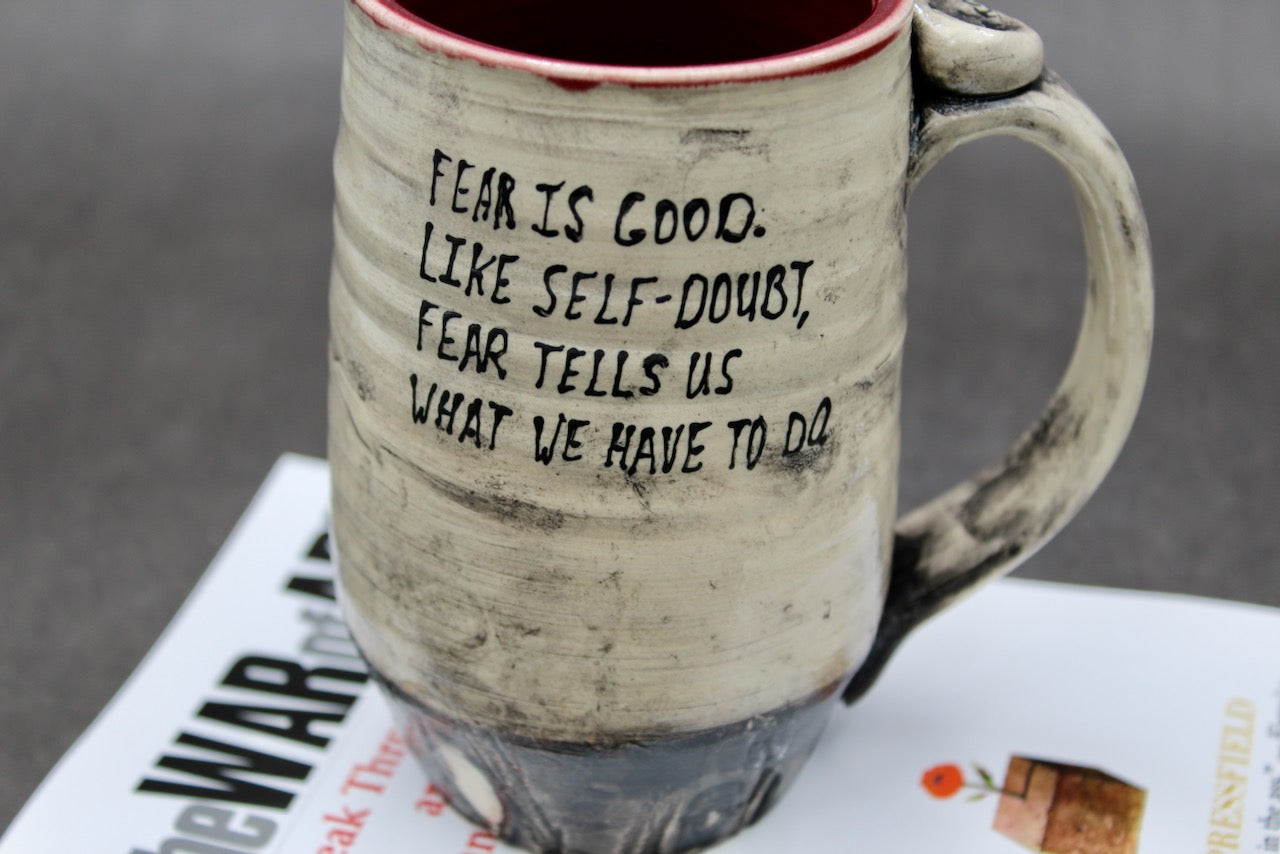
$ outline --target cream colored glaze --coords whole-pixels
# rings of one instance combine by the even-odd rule
[[[336,240],[332,295],[331,461],[334,483],[334,529],[347,615],[369,661],[412,696],[445,715],[529,737],[587,741],[727,724],[833,688],[859,664],[873,640],[884,593],[896,497],[898,372],[904,326],[904,204],[910,94],[907,29],[880,53],[848,69],[787,80],[658,90],[609,85],[573,92],[533,75],[446,58],[377,26],[351,4],[343,82],[343,120],[336,156]],[[675,328],[681,287],[689,273],[750,270],[807,261],[801,315]],[[616,245],[613,216],[626,192],[679,202],[749,193],[765,235],[743,241]],[[632,369],[650,352],[669,359],[658,394],[625,399],[535,388],[541,367],[536,341],[579,347],[589,353],[574,384],[587,384],[593,350],[628,351]],[[592,324],[602,293],[596,279],[577,320],[548,317],[532,311],[547,301],[542,272],[551,264],[618,274],[615,301],[634,276],[654,276],[628,326]],[[626,475],[604,463],[614,421],[657,426],[706,422],[690,472]],[[425,222],[435,225],[433,251],[447,259],[446,232],[512,256],[503,305],[492,302],[492,266],[484,298],[419,277]],[[462,354],[467,323],[506,330],[505,353],[483,373],[437,357],[439,324],[424,328],[424,350],[417,349],[421,300],[460,313],[444,352]],[[412,419],[410,375],[417,374],[419,402],[432,382],[483,401],[480,446]],[[463,177],[474,203],[484,169],[513,175],[514,231],[452,212],[452,170],[461,158],[477,165]],[[581,242],[537,236],[544,201],[535,184],[590,185]],[[540,463],[533,456],[534,416],[554,427],[558,414],[591,422],[579,432],[581,460]],[[686,399],[684,375],[692,353],[733,351],[731,392]],[[788,458],[779,453],[791,411],[812,415],[825,397],[831,401],[826,441]],[[733,444],[729,421],[764,416],[770,435],[756,467],[729,466]],[[435,149],[453,158],[429,203]],[[489,400],[511,408],[494,435]]]

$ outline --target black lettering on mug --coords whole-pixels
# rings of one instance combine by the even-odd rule
[[[634,191],[626,194],[620,205],[617,217],[615,221],[614,236],[615,242],[622,246],[633,246],[644,240],[647,235],[646,230],[639,228],[632,228],[624,238],[622,232],[624,219],[635,205],[645,199],[645,194]]]
[[[828,437],[827,430],[831,413],[832,403],[830,397],[824,397],[811,417],[807,417],[801,413],[793,411],[789,414],[787,430],[781,455],[785,457],[799,453],[806,448],[819,447],[825,444]]]
[[[471,213],[472,222],[488,221],[492,214],[492,226],[496,230],[504,226],[509,229],[515,229],[514,207],[511,200],[516,188],[516,180],[508,173],[489,166],[484,172],[474,197],[475,201],[469,210],[462,198],[471,194],[472,188],[464,184],[464,173],[476,165],[460,158],[454,167],[450,197],[450,209],[457,214]],[[432,172],[428,201],[433,208],[437,203],[437,192],[441,179],[446,179],[445,164],[454,163],[454,159],[437,148],[433,153]],[[497,182],[496,193],[493,185],[496,177]]]
[[[733,243],[741,242],[746,236],[754,221],[756,212],[754,202],[751,196],[745,193],[735,192],[725,196],[720,201],[718,222],[715,237],[726,242]],[[758,229],[755,236],[763,236],[763,229]],[[736,221],[740,215],[741,221]]]
[[[571,192],[568,201],[569,211],[574,220],[574,224],[566,224],[564,228],[565,236],[572,242],[577,243],[583,239],[585,224],[578,207],[584,202],[594,201],[594,193],[590,186],[582,185]]]
[[[687,277],[681,287],[674,326],[681,330],[689,329],[700,323],[720,324],[735,317],[751,323],[759,318],[773,322],[784,316],[789,308],[800,329],[808,318],[808,311],[801,312],[805,272],[815,263],[811,260],[775,264],[766,269],[737,273],[721,272],[710,276],[695,272]]]
[[[507,304],[511,299],[502,292],[511,284],[505,269],[520,259],[518,255],[487,253],[482,243],[474,241],[465,284],[453,276],[453,270],[460,250],[467,242],[466,238],[445,235],[445,240],[453,246],[446,269],[438,277],[430,273],[430,247],[434,231],[434,224],[428,220],[425,225],[419,272],[420,278],[430,282],[440,282],[456,288],[462,288],[466,296],[485,296],[486,276],[488,272],[489,300],[496,304]]]
[[[646,200],[646,194],[633,190],[624,196],[619,206],[614,228],[614,241],[622,246],[635,246],[651,235],[655,244],[664,245],[673,241],[682,232],[690,242],[695,242],[707,232],[711,221],[711,204],[704,198],[695,198],[680,206],[673,200],[664,198],[655,203],[650,214],[637,210],[637,205]],[[733,191],[720,199],[714,238],[729,243],[740,243],[748,236],[763,237],[766,231],[761,225],[753,227],[756,217],[755,200],[747,193]]]
[[[543,287],[546,297],[543,303],[532,307],[533,312],[540,317],[548,317],[558,312],[567,320],[579,320],[587,313],[576,307],[598,297],[600,304],[594,314],[592,322],[599,325],[630,325],[636,308],[646,303],[646,299],[640,295],[641,288],[656,283],[659,279],[654,276],[635,276],[630,280],[624,308],[613,307],[613,303],[621,300],[621,296],[614,297],[615,274],[609,273],[604,275],[602,288],[583,287],[583,283],[600,278],[598,271],[575,271],[569,276],[567,287],[562,277],[570,270],[565,264],[552,264],[543,271]],[[664,297],[657,297],[656,302],[666,301]]]
[[[561,459],[566,462],[574,462],[582,459],[581,449],[582,443],[578,436],[578,431],[591,423],[587,420],[569,418],[563,413],[559,413],[555,427],[544,443],[545,420],[541,415],[533,416],[534,436],[534,459],[548,466],[555,457],[558,448]],[[561,432],[563,428],[565,435],[561,442]]]
[[[411,390],[411,422],[418,425],[433,423],[436,429],[452,436],[457,422],[457,416],[466,397],[461,393],[449,391],[433,381],[426,389],[423,398],[419,396],[420,381],[417,373],[411,373],[409,379]],[[470,440],[477,449],[495,450],[496,446],[496,436],[505,418],[513,413],[512,408],[494,401],[474,398],[467,402],[458,436],[459,444]],[[488,438],[487,449],[481,440],[486,433]],[[432,416],[433,404],[435,413],[434,422]]]
[[[728,468],[732,470],[737,467],[739,447],[743,447],[743,463],[748,471],[754,469],[761,459],[767,438],[767,423],[762,415],[753,419],[745,418],[732,421],[727,424],[733,435],[730,459]],[[746,431],[745,441],[740,441]]]
[[[639,473],[646,474],[695,473],[704,465],[697,458],[706,447],[696,441],[698,434],[710,426],[712,422],[700,421],[686,424],[666,425],[660,427],[644,426],[615,422],[612,427],[610,442],[606,452],[604,467],[608,468],[616,466],[629,477]]]
[[[562,181],[554,184],[540,183],[534,186],[536,190],[545,195],[545,201],[542,222],[532,224],[531,229],[539,235],[550,238],[559,235],[559,229],[549,227],[548,222],[550,215],[553,198],[564,186],[565,182]]]
[[[696,351],[691,354],[686,387],[686,397],[690,399],[709,394],[726,395],[733,390],[733,379],[729,371],[729,365],[731,361],[742,356],[743,352],[740,348],[733,348],[718,358],[720,384],[713,389],[711,377],[712,367],[717,361],[715,354],[709,351],[703,352]]]

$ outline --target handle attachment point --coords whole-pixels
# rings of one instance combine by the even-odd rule
[[[918,0],[913,21],[916,59],[919,68],[932,83],[949,92],[971,95],[998,95],[1013,92],[1035,82],[1044,70],[1044,50],[1040,35],[1020,21],[972,0]]]

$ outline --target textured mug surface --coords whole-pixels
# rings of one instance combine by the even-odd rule
[[[876,644],[894,563],[900,362],[905,328],[905,203],[913,162],[912,4],[882,0],[858,28],[820,47],[765,61],[704,67],[616,69],[508,53],[443,34],[386,0],[358,0],[347,7],[331,307],[330,455],[333,477],[333,529],[344,605],[355,639],[396,707],[420,758],[457,809],[515,843],[546,852],[683,851],[712,843],[753,821],[777,798],[813,748],[842,689]],[[1024,535],[1031,547],[1053,533],[1102,474],[1097,471],[1065,501],[1051,489],[1030,490],[1019,502],[1052,505]],[[1132,369],[1121,388],[1119,423],[1077,429],[1110,436],[1081,451],[1105,471],[1137,403]],[[930,550],[916,542],[914,573],[928,576]],[[1019,548],[982,572],[1006,569],[1030,551]],[[955,594],[929,590],[927,611]]]

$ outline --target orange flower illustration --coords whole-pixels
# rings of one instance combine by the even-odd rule
[[[993,794],[1010,795],[1017,798],[1021,795],[1005,791],[996,785],[994,778],[986,769],[974,762],[973,768],[981,780],[980,784],[967,782],[963,770],[956,764],[947,763],[935,766],[926,771],[921,779],[921,784],[933,797],[941,799],[951,797],[963,788],[975,791],[968,800],[979,800]]]
[[[922,786],[935,798],[949,798],[959,791],[964,785],[964,775],[960,767],[954,764],[942,764],[929,769],[924,774],[921,779]]]

